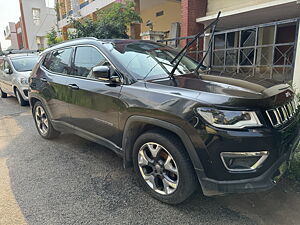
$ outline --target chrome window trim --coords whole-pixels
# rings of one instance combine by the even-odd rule
[[[40,65],[43,69],[51,73],[51,77],[53,75],[58,75],[66,77],[70,76],[67,74],[55,72],[48,69],[44,66],[44,62],[48,54],[52,54],[52,52],[59,50],[64,50],[70,48],[72,48],[74,52],[74,48],[72,46],[68,46],[66,47],[65,47],[54,49],[45,53],[45,56],[44,54],[43,59]],[[71,61],[72,57],[72,55],[70,59]],[[72,54],[73,56],[73,51]]]
[[[44,54],[46,54],[46,55],[53,52],[53,51],[62,50],[69,48],[72,48],[73,50],[71,58],[71,62],[72,62],[75,56],[76,52],[76,47],[92,47],[96,49],[110,64],[117,73],[119,78],[120,78],[120,84],[123,84],[123,78],[119,73],[117,69],[113,63],[108,58],[104,53],[102,53],[100,49],[94,45],[90,44],[79,44],[77,45],[72,45],[55,49],[52,50]],[[41,64],[41,67],[47,71],[51,73],[51,75],[57,75],[66,77],[70,77],[79,79],[83,79],[100,83],[110,83],[102,80],[98,80],[80,76],[69,74],[59,73],[51,71],[44,66],[42,62]],[[44,63],[44,60],[43,61]]]

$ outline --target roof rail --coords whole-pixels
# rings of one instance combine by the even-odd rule
[[[12,50],[7,50],[3,51],[3,55],[7,56],[5,55],[16,54],[24,54],[37,53],[41,51],[37,50],[18,50],[10,49]]]
[[[61,44],[67,43],[73,41],[86,39],[95,40],[100,40],[98,38],[92,37],[80,37],[82,38],[77,38],[63,41],[59,43],[55,44],[51,46],[49,47],[51,47]]]

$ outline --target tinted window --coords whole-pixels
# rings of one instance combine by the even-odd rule
[[[48,70],[49,68],[51,56],[52,53],[50,53],[52,52],[48,53],[44,59],[43,64],[43,66],[47,68]]]
[[[29,56],[31,57],[14,58],[11,59],[13,65],[15,70],[19,72],[21,72],[32,71],[32,70],[36,64],[38,59],[38,56]]]
[[[68,49],[64,49],[56,50],[46,56],[45,60],[43,64],[48,70],[58,73],[66,74],[70,74],[71,70],[70,64],[70,60],[72,53],[72,48],[66,48]]]
[[[92,78],[92,76],[91,72],[92,68],[98,65],[108,65],[106,60],[102,54],[96,49],[93,47],[77,47],[75,55],[74,64],[74,69],[73,74],[77,76],[88,77]]]
[[[7,63],[9,62],[5,60],[4,63],[4,69],[11,69],[11,67],[9,63]]]

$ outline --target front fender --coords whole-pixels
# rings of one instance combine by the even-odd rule
[[[195,169],[203,171],[203,167],[201,162],[195,149],[190,139],[183,129],[175,125],[165,121],[154,118],[142,116],[130,116],[126,122],[122,142],[124,163],[124,167],[128,167],[132,161],[132,151],[134,143],[136,138],[134,134],[132,137],[132,134],[137,127],[141,124],[153,125],[164,129],[176,134],[181,140],[185,147],[193,165]]]

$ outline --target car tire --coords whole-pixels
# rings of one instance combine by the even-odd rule
[[[138,137],[134,145],[133,154],[133,159],[134,169],[137,174],[139,181],[145,190],[152,196],[162,202],[169,204],[180,204],[191,196],[195,190],[198,184],[194,169],[185,148],[181,142],[176,136],[170,133],[159,130],[153,130],[145,133]]]
[[[49,115],[45,108],[42,104],[41,102],[37,102],[34,104],[33,111],[33,115],[37,130],[42,137],[46,139],[52,139],[58,137],[60,134],[60,132],[54,129],[54,128],[49,117]]]
[[[7,93],[3,92],[1,88],[0,89],[0,97],[3,98],[7,98]]]
[[[29,102],[25,101],[20,92],[18,89],[15,89],[15,94],[18,102],[20,106],[26,106],[29,104],[27,103]]]

